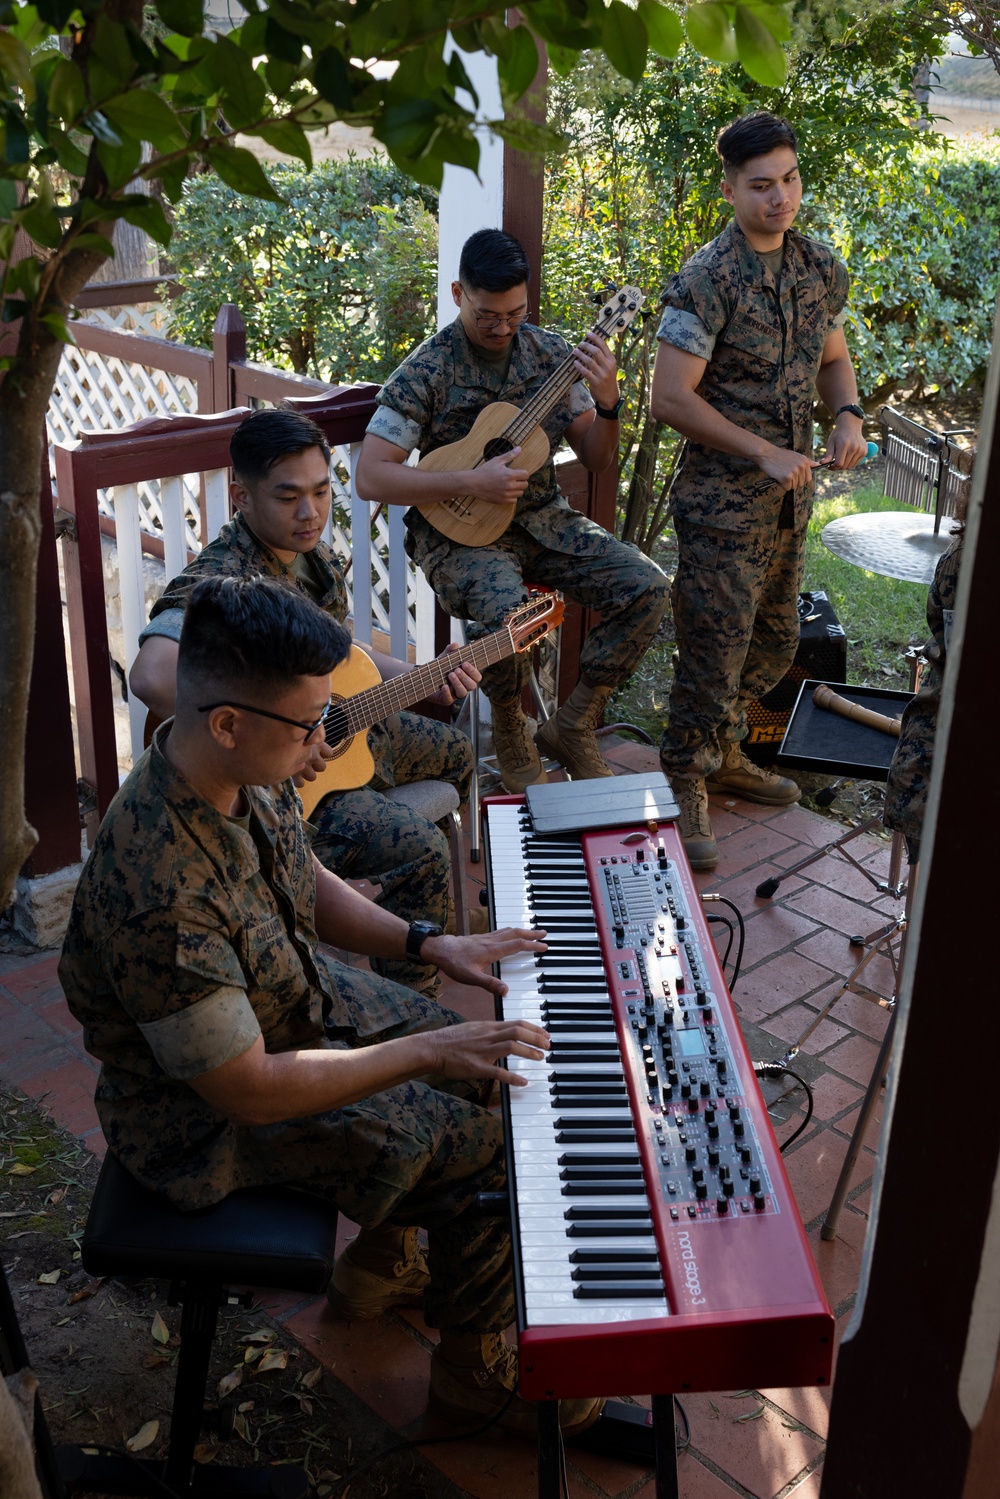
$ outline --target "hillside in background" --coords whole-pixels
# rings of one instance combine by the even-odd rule
[[[934,71],[938,76],[934,86],[944,92],[971,98],[1000,99],[1000,77],[988,58],[983,57],[951,56],[938,60],[934,65]]]

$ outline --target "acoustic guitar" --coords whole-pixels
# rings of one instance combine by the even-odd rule
[[[416,467],[433,472],[452,472],[475,468],[519,445],[521,450],[515,461],[517,467],[534,474],[551,458],[551,442],[540,425],[579,376],[570,352],[522,409],[503,401],[491,403],[480,412],[466,437],[437,449],[422,458]],[[473,547],[489,545],[509,527],[516,506],[464,496],[422,505],[419,512],[441,533],[454,541]],[[636,287],[625,287],[608,298],[598,313],[592,329],[607,340],[626,328],[643,305],[645,295]]]
[[[331,674],[332,701],[324,720],[325,739],[334,752],[314,781],[306,781],[298,790],[307,819],[320,801],[330,793],[354,789],[367,783],[375,770],[365,731],[374,724],[436,692],[456,666],[467,660],[480,671],[510,656],[530,649],[561,624],[566,609],[560,594],[553,592],[533,597],[509,615],[500,630],[469,645],[462,653],[441,657],[383,682],[372,659],[357,647],[352,647],[349,655]]]

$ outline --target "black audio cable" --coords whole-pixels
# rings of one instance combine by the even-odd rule
[[[781,1145],[780,1150],[782,1154],[800,1137],[811,1121],[814,1109],[814,1099],[810,1085],[802,1076],[781,1062],[758,1061],[753,1063],[755,1075],[759,1078],[779,1078],[785,1075],[791,1076],[806,1094],[807,1108],[805,1117],[790,1137]]]

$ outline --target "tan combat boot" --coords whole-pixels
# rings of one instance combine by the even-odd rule
[[[723,758],[720,767],[705,778],[708,786],[763,805],[784,806],[799,802],[801,791],[794,781],[763,769],[755,764],[746,757],[739,742],[721,743]]]
[[[699,779],[673,779],[671,784],[680,808],[679,833],[692,869],[698,871],[707,871],[715,868],[718,860],[717,843],[711,826],[705,780]]]
[[[329,1305],[336,1315],[348,1320],[376,1319],[391,1307],[421,1306],[429,1278],[425,1254],[417,1239],[417,1227],[399,1228],[389,1223],[370,1229],[363,1229],[337,1260],[327,1294]]]
[[[507,703],[491,702],[493,742],[503,785],[506,791],[513,794],[523,793],[527,786],[546,782],[547,778],[532,737],[527,719],[521,708],[519,698]]]
[[[601,757],[595,735],[613,689],[602,686],[589,686],[581,680],[567,700],[548,721],[539,728],[536,738],[538,747],[559,761],[575,780],[614,776],[614,772]]]
[[[537,1432],[537,1406],[517,1396],[517,1355],[500,1333],[464,1334],[443,1330],[440,1342],[431,1357],[430,1406],[434,1413],[460,1424],[481,1424],[497,1416],[499,1427],[533,1438]],[[563,1399],[559,1403],[560,1426],[564,1436],[575,1435],[585,1430],[599,1418],[605,1402],[600,1397]]]

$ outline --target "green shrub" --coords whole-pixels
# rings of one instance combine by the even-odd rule
[[[187,183],[178,210],[170,254],[185,291],[173,304],[172,332],[176,338],[201,346],[210,347],[215,317],[222,302],[236,302],[246,323],[249,358],[335,382],[384,379],[401,357],[433,328],[436,294],[436,195],[418,186],[381,156],[327,163],[308,171],[292,164],[268,168],[268,175],[285,200],[280,204],[238,196],[215,176],[202,176]]]

